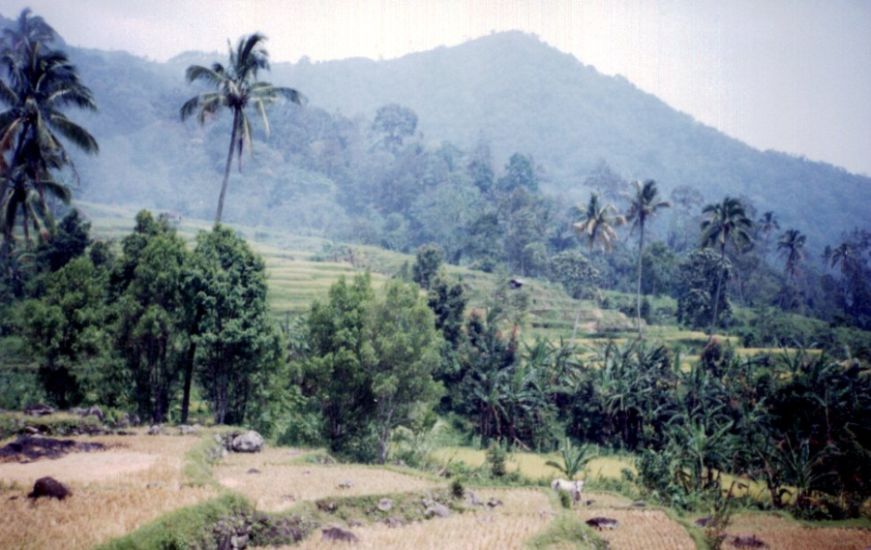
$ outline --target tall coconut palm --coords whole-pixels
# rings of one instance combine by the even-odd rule
[[[633,184],[634,191],[629,197],[630,205],[626,215],[626,220],[632,224],[632,229],[639,229],[639,246],[637,264],[637,297],[636,312],[639,337],[642,337],[641,310],[642,262],[646,222],[660,210],[671,206],[669,202],[661,200],[654,180],[647,180],[643,182],[635,180]]]
[[[3,53],[0,62],[4,78],[0,80],[0,103],[7,108],[0,115],[0,146],[11,153],[9,163],[4,163],[0,193],[0,216],[3,220],[7,247],[11,243],[12,231],[17,214],[21,210],[26,241],[30,238],[26,229],[29,221],[43,234],[50,219],[50,211],[46,202],[47,195],[69,201],[69,189],[52,178],[51,171],[73,165],[61,137],[87,153],[97,153],[99,148],[96,141],[89,132],[68,118],[63,111],[70,106],[94,111],[96,107],[91,91],[81,83],[77,72],[64,52],[48,48],[41,40],[53,40],[54,32],[39,17],[30,17],[26,9],[19,18],[17,27],[5,32]]]
[[[767,253],[770,236],[775,230],[780,230],[779,222],[773,211],[765,211],[756,223],[759,232],[763,237],[766,250]]]
[[[855,248],[848,242],[843,242],[833,249],[828,246],[824,257],[829,261],[832,268],[840,267],[842,274],[847,275],[853,268],[857,259]]]
[[[741,251],[752,243],[751,231],[753,223],[746,215],[744,206],[739,199],[726,196],[721,203],[709,204],[703,209],[703,213],[707,218],[701,224],[703,247],[717,247],[720,252],[720,266],[713,306],[713,313],[708,334],[712,334],[718,318],[719,310],[719,303],[725,269],[725,258],[727,245],[732,244],[737,251]]]
[[[593,192],[586,209],[582,214],[583,218],[578,222],[574,223],[573,227],[577,230],[580,236],[585,237],[591,250],[598,244],[602,250],[611,250],[616,239],[616,233],[614,228],[625,223],[625,218],[616,214],[616,210],[611,204],[602,204],[597,194]]]
[[[230,140],[215,221],[216,225],[220,225],[232,161],[235,153],[241,170],[241,157],[246,147],[250,149],[252,144],[252,127],[246,111],[250,105],[260,114],[267,136],[269,132],[269,124],[265,108],[282,96],[299,105],[305,99],[296,89],[274,86],[268,82],[257,80],[258,71],[269,70],[268,52],[263,48],[264,35],[257,33],[239,39],[236,48],[229,46],[229,62],[226,67],[217,61],[210,67],[191,65],[186,69],[186,77],[189,83],[199,81],[214,87],[215,91],[201,93],[185,102],[180,109],[180,116],[183,121],[196,112],[199,123],[203,124],[220,109],[225,107],[231,111],[233,116]]]
[[[799,264],[804,260],[805,256],[804,248],[806,243],[806,236],[795,229],[789,229],[782,234],[778,242],[777,249],[785,259],[785,271],[788,278],[796,279],[800,272]]]

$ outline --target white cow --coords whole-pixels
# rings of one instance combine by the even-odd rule
[[[574,504],[579,503],[584,484],[584,480],[577,480],[555,479],[551,484],[552,489],[558,492],[563,491],[569,493],[571,496]]]

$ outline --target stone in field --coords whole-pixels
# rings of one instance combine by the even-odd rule
[[[253,430],[249,430],[233,438],[231,444],[231,450],[235,452],[244,452],[249,453],[260,452],[264,444],[264,439],[260,434]]]
[[[43,416],[51,414],[55,412],[55,409],[50,406],[43,404],[31,404],[25,407],[24,412],[26,415],[35,416]]]
[[[444,518],[450,516],[450,510],[444,505],[436,502],[431,505],[426,509],[424,514],[428,518],[437,517]]]
[[[56,498],[62,500],[71,495],[70,491],[65,485],[51,477],[46,476],[38,479],[35,483],[32,492],[27,495],[30,499],[35,499],[43,497],[52,498]]]
[[[599,530],[608,529],[614,529],[620,524],[616,519],[603,517],[595,517],[586,521],[586,524]]]
[[[731,540],[732,545],[738,548],[767,548],[768,546],[764,541],[756,537],[754,533],[750,535],[736,535]]]
[[[322,538],[325,540],[352,542],[357,542],[358,538],[352,532],[336,527],[330,527],[322,530]]]

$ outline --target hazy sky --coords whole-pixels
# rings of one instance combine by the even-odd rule
[[[495,31],[518,29],[537,34],[543,40],[607,74],[621,74],[641,88],[659,96],[669,104],[756,147],[777,149],[844,166],[850,170],[871,175],[871,1],[727,0],[645,1],[409,0],[0,0],[0,14],[11,18],[27,5],[46,18],[71,45],[122,50],[162,61],[184,50],[224,51],[226,40],[258,30],[270,36],[268,47],[274,60],[295,61],[305,54],[314,61],[351,57],[390,58],[443,45],[452,45]]]

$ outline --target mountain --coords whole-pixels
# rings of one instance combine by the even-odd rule
[[[772,151],[759,151],[694,120],[620,77],[609,77],[525,33],[505,32],[392,60],[352,59],[324,62],[275,63],[265,79],[301,90],[311,100],[304,110],[279,105],[270,115],[273,137],[257,136],[254,161],[246,160],[242,175],[231,181],[230,193],[238,198],[229,207],[226,219],[287,224],[303,232],[331,234],[338,213],[350,205],[339,206],[334,173],[303,162],[295,143],[304,138],[309,149],[319,144],[309,134],[322,118],[336,131],[346,121],[366,131],[377,108],[393,101],[416,111],[423,143],[434,146],[446,141],[468,150],[482,143],[489,145],[497,172],[513,152],[531,155],[544,178],[543,188],[570,204],[589,194],[581,184],[603,161],[625,179],[655,178],[665,193],[683,184],[698,188],[709,201],[727,194],[748,197],[759,211],[776,210],[783,224],[805,231],[815,247],[836,240],[841,232],[866,223],[871,196],[871,178],[852,174],[838,167]],[[97,98],[99,114],[73,116],[93,131],[102,148],[97,158],[78,158],[82,195],[91,200],[133,204],[210,217],[226,153],[229,123],[226,116],[203,128],[178,121],[178,107],[197,90],[182,80],[186,65],[216,60],[218,55],[188,52],[161,64],[122,53],[67,48]],[[290,186],[296,195],[276,202],[279,186]]]

